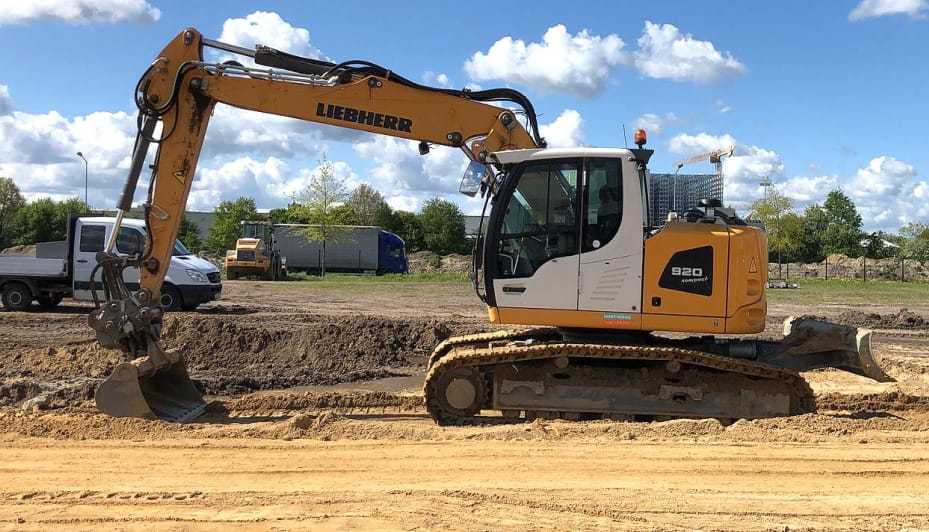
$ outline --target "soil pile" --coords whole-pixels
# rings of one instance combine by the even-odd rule
[[[410,273],[424,273],[441,272],[466,273],[470,271],[472,261],[471,257],[467,255],[451,254],[442,256],[429,251],[419,251],[408,255],[408,267]]]
[[[36,254],[36,245],[18,245],[0,250],[0,255],[19,255],[30,256],[34,257]]]
[[[814,315],[805,315],[800,317],[841,324],[850,326],[874,329],[903,330],[929,330],[929,319],[906,309],[902,309],[892,314],[867,313],[853,310],[845,311],[833,318]]]
[[[773,279],[788,276],[792,278],[828,278],[859,279],[863,277],[865,266],[867,267],[867,275],[869,279],[879,278],[893,280],[897,280],[901,274],[909,281],[929,281],[929,264],[910,259],[902,261],[896,258],[877,259],[871,258],[866,260],[860,257],[854,258],[839,254],[833,254],[821,263],[784,263],[779,265],[775,262],[769,263],[769,276]]]
[[[836,321],[843,324],[858,327],[881,329],[924,330],[929,330],[929,320],[920,315],[906,309],[902,309],[896,313],[883,315],[876,313],[867,313],[859,311],[847,311],[840,314]]]
[[[190,375],[206,394],[224,395],[276,388],[338,383],[409,374],[410,368],[422,366],[436,344],[454,334],[467,334],[484,330],[484,326],[471,323],[449,323],[424,319],[392,319],[356,316],[352,317],[299,314],[257,318],[247,315],[180,314],[167,316],[162,336],[165,349],[178,349],[186,356]],[[100,380],[110,374],[121,358],[120,353],[100,348],[95,341],[89,340],[56,347],[23,347],[17,344],[0,346],[0,405],[11,405],[41,397],[41,406],[55,407],[73,398],[76,404],[92,397],[92,390]]]
[[[422,366],[434,346],[453,334],[476,332],[473,325],[458,326],[455,331],[447,324],[434,320],[394,320],[372,317],[342,317],[307,315],[294,315],[285,320],[254,320],[247,317],[168,317],[162,336],[168,349],[179,349],[186,355],[191,376],[210,394],[229,394],[257,390],[308,385],[331,384],[406,374],[405,368]]]

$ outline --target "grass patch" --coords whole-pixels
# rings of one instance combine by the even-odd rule
[[[836,279],[832,280],[812,279],[797,279],[789,281],[798,285],[800,289],[772,289],[767,292],[770,301],[778,303],[856,305],[905,305],[925,306],[929,305],[929,284],[918,282],[905,282],[875,280],[869,281]]]

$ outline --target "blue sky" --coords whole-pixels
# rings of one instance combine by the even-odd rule
[[[83,150],[91,163],[91,204],[104,208],[115,204],[134,133],[132,90],[139,75],[167,41],[187,25],[250,47],[255,41],[299,53],[338,60],[369,59],[418,80],[453,86],[512,86],[531,96],[549,138],[563,145],[623,146],[622,126],[648,125],[654,172],[669,172],[677,159],[734,142],[737,154],[726,165],[726,202],[742,209],[762,194],[757,182],[768,174],[800,209],[840,186],[859,204],[867,227],[893,230],[906,221],[929,222],[929,159],[926,126],[929,115],[929,18],[928,0],[881,0],[813,2],[594,2],[568,8],[564,2],[450,4],[439,2],[197,2],[165,0],[23,0],[0,8],[0,172],[13,177],[29,197],[83,194],[83,168],[73,152]],[[241,194],[254,195],[262,208],[278,207],[303,188],[324,153],[350,186],[367,181],[380,189],[395,207],[414,208],[435,194],[449,197],[473,213],[477,204],[453,193],[464,159],[458,152],[437,150],[422,160],[409,143],[224,109],[216,111],[190,205],[201,210]],[[707,165],[694,165],[688,171],[711,171]]]

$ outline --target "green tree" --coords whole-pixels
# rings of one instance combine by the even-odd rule
[[[304,229],[304,234],[309,238],[322,243],[321,269],[320,274],[325,276],[326,252],[327,242],[335,241],[344,236],[344,230],[341,226],[347,223],[352,213],[351,208],[344,205],[349,198],[344,185],[335,177],[333,164],[324,158],[320,165],[319,170],[312,178],[309,185],[300,196],[300,205],[305,211],[308,222],[314,226]]]
[[[354,223],[360,225],[377,225],[378,216],[383,207],[387,205],[383,197],[378,191],[366,184],[360,184],[352,193],[348,201],[348,205],[351,209],[353,213]]]
[[[225,254],[226,250],[233,249],[240,233],[240,225],[242,221],[258,219],[258,215],[254,200],[246,197],[241,197],[233,201],[225,201],[219,204],[214,211],[215,218],[204,245],[206,249],[215,254]]]
[[[779,192],[776,188],[772,188],[763,199],[756,200],[751,206],[751,218],[762,222],[768,234],[769,253],[772,257],[777,259],[779,266],[784,258],[784,254],[796,246],[790,241],[791,235],[784,231],[782,222],[786,215],[791,212],[792,204],[790,199]]]
[[[862,250],[860,244],[862,234],[861,230],[862,220],[853,202],[842,191],[834,190],[828,194],[823,206],[827,216],[828,224],[823,234],[824,250],[826,254],[840,253],[853,257],[860,257]]]
[[[429,250],[442,255],[452,253],[466,253],[468,245],[465,235],[464,217],[457,205],[451,202],[439,198],[435,198],[426,202],[419,216],[426,246]]]
[[[393,212],[391,217],[393,221],[392,226],[389,230],[401,237],[404,241],[408,252],[418,251],[426,248],[425,236],[420,217],[414,213],[401,210]]]
[[[807,207],[804,212],[803,217],[803,225],[797,257],[798,261],[807,263],[820,262],[825,258],[823,238],[825,231],[828,226],[828,217],[824,209],[818,203]]]
[[[14,241],[15,244],[26,245],[40,242],[65,240],[67,236],[67,225],[70,217],[84,215],[88,210],[81,199],[73,198],[60,202],[47,198],[41,198],[30,203],[19,209],[14,218],[14,224],[18,229],[18,233]]]
[[[804,218],[796,213],[788,212],[781,218],[779,227],[781,251],[784,259],[788,262],[792,262],[799,261],[800,253],[803,247],[804,223]]]
[[[929,225],[920,223],[911,223],[901,228],[900,235],[903,241],[901,251],[901,255],[905,258],[925,262],[929,261]]]
[[[6,248],[14,242],[17,236],[18,228],[14,223],[17,212],[24,207],[26,203],[16,184],[12,179],[4,177],[0,177],[0,249]]]
[[[177,239],[181,241],[187,249],[193,253],[198,253],[203,250],[203,243],[196,225],[183,215]]]

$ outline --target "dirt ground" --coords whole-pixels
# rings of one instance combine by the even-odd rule
[[[836,370],[805,373],[817,396],[818,412],[797,417],[737,422],[726,427],[715,420],[679,420],[662,422],[544,421],[501,426],[444,428],[435,426],[420,407],[423,364],[434,344],[450,335],[489,329],[484,311],[467,285],[378,283],[319,288],[310,283],[226,282],[223,300],[169,317],[164,334],[168,348],[185,348],[192,374],[214,401],[205,417],[186,425],[107,417],[94,412],[91,399],[95,385],[117,362],[117,354],[97,348],[86,323],[87,306],[67,302],[54,313],[0,313],[0,529],[100,528],[117,529],[226,529],[232,524],[246,528],[507,529],[928,529],[929,520],[929,300],[906,311],[888,302],[863,308],[831,303],[820,308],[784,303],[772,304],[768,334],[776,336],[780,320],[790,314],[815,314],[851,324],[876,328],[873,347],[897,382],[882,384]]]

